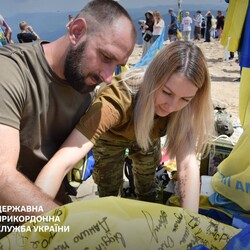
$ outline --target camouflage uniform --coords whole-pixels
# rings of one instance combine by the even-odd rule
[[[94,157],[96,162],[95,165],[95,169],[93,173],[93,178],[98,187],[99,197],[110,196],[117,196],[123,182],[123,170],[125,155],[125,150],[129,148],[129,157],[133,163],[133,172],[135,188],[135,192],[138,198],[138,199],[146,201],[155,201],[156,193],[154,177],[156,168],[159,166],[161,158],[160,139],[155,139],[150,149],[146,152],[139,148],[137,144],[127,140],[120,140],[112,141],[104,139],[99,139],[93,150]]]

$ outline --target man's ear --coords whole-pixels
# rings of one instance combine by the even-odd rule
[[[83,18],[76,18],[70,25],[69,31],[69,36],[70,40],[73,45],[76,45],[78,42],[82,37],[86,37],[87,33],[87,24],[85,19]]]

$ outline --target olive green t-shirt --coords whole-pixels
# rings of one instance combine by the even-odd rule
[[[100,92],[97,97],[88,111],[81,119],[75,128],[78,130],[88,139],[89,139],[94,145],[99,138],[103,138],[111,140],[128,140],[134,142],[136,141],[136,138],[134,130],[133,113],[133,109],[135,100],[135,96],[131,94],[131,93],[125,83],[118,78],[114,78],[112,84],[103,88]],[[150,138],[158,138],[166,134],[167,118],[165,117],[157,117],[154,121],[154,125],[152,133]]]
[[[34,180],[40,170],[57,150],[67,137],[90,105],[92,98],[92,93],[85,94],[81,94],[68,85],[65,81],[61,79],[55,74],[46,61],[41,45],[42,41],[17,45],[4,46],[0,50],[0,123],[20,130],[20,152],[18,166],[19,170],[32,180]]]

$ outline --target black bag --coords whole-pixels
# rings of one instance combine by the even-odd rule
[[[146,33],[143,39],[147,42],[151,40],[150,39],[152,38],[152,35],[148,33]]]

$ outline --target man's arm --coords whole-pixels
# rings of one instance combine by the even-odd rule
[[[20,148],[19,137],[19,131],[11,127],[0,124],[0,136],[1,140],[0,149],[0,191],[0,206],[4,205],[17,206],[43,206],[43,212],[48,211],[59,206],[50,198],[16,169],[19,153]],[[16,215],[38,214],[34,212],[24,212],[22,213],[16,213]]]

